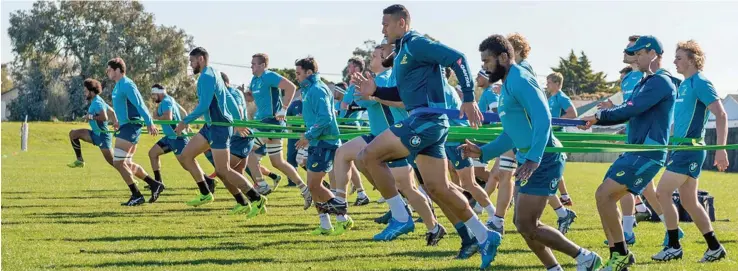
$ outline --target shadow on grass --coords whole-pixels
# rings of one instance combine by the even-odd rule
[[[150,267],[172,266],[183,265],[183,266],[212,264],[221,265],[246,264],[255,263],[267,263],[274,262],[274,259],[260,258],[256,258],[254,259],[203,259],[187,261],[127,261],[103,263],[99,264],[81,265],[68,265],[63,267],[70,268],[100,268],[117,267],[121,268]]]
[[[66,225],[83,224],[87,225],[96,224],[115,224],[116,222],[94,221],[90,221],[68,220],[70,221],[64,220],[60,220],[58,221],[49,221],[45,222],[35,221],[30,221],[8,222],[2,222],[3,227],[4,226],[19,225],[24,225],[31,224],[35,225],[44,224],[59,224]]]
[[[60,239],[64,241],[77,242],[106,242],[129,241],[146,241],[159,240],[168,241],[191,240],[211,239],[226,238],[230,238],[230,236],[222,236],[112,236],[104,237],[82,238],[66,238]],[[55,241],[59,239],[41,239],[47,241]]]
[[[130,213],[120,212],[53,212],[51,213],[47,213],[31,214],[31,216],[41,218],[54,219],[77,218],[93,218],[116,217],[138,217],[145,214],[150,212],[134,212]]]
[[[79,253],[88,254],[125,254],[148,253],[155,253],[178,252],[193,252],[216,251],[224,251],[247,250],[256,250],[257,247],[242,245],[244,244],[233,244],[229,243],[228,245],[211,246],[203,247],[194,247],[172,248],[143,248],[128,250],[98,250],[82,251]]]

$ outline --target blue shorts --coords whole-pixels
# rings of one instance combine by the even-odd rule
[[[669,162],[667,163],[666,170],[676,173],[686,175],[690,177],[696,179],[700,177],[702,166],[706,158],[706,151],[675,151],[670,153]]]
[[[112,145],[112,138],[111,134],[102,132],[98,133],[100,134],[95,134],[95,132],[91,130],[87,130],[89,131],[89,135],[92,140],[93,145],[98,146],[101,150],[104,149],[111,149]]]
[[[165,153],[174,152],[175,155],[180,155],[189,141],[189,138],[186,137],[172,138],[165,137],[161,139],[156,143]]]
[[[261,120],[261,124],[262,123],[266,124],[279,125],[283,127],[286,127],[286,122],[284,121],[278,121],[276,118],[272,117],[268,117],[270,118],[265,118]],[[271,132],[284,133],[288,131],[285,129],[267,129],[261,128],[257,130],[260,132]]]
[[[312,172],[327,172],[331,171],[333,167],[333,163],[337,147],[337,146],[330,147],[314,146],[310,146],[308,149],[308,155],[306,163],[307,169]]]
[[[446,159],[445,149],[444,147],[448,133],[448,121],[445,119],[439,119],[432,114],[430,115],[419,114],[409,116],[408,118],[391,126],[390,131],[402,141],[403,145],[411,152],[407,159],[414,160],[417,155],[427,155],[435,158]]]
[[[253,138],[247,137],[234,136],[231,138],[230,149],[230,153],[235,156],[241,159],[245,159],[248,156],[252,149],[254,144],[253,142]]]
[[[215,149],[228,149],[230,146],[230,139],[233,133],[233,128],[230,126],[222,126],[208,125],[206,124],[200,129],[199,133],[209,142],[210,148]]]
[[[115,133],[115,137],[120,139],[125,140],[133,144],[137,144],[139,140],[141,132],[143,126],[139,124],[127,123],[120,126],[116,134]]]
[[[466,159],[462,158],[461,150],[457,149],[460,144],[453,144],[447,145],[445,147],[446,154],[450,163],[453,165],[456,170],[465,169],[463,168],[471,167],[473,163],[471,158],[467,157]]]
[[[539,166],[527,180],[516,179],[516,183],[519,193],[521,193],[538,196],[546,196],[555,195],[558,188],[558,184],[562,177],[564,172],[565,162],[562,158],[560,153],[544,153]],[[519,168],[523,163],[518,163]]]
[[[640,195],[645,187],[650,183],[662,167],[659,162],[652,159],[631,154],[623,154],[610,167],[605,176],[605,180],[608,178],[613,180],[620,184],[625,185],[632,194]]]

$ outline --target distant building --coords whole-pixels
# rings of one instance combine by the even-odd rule
[[[14,88],[7,92],[2,94],[2,121],[6,121],[10,118],[10,113],[8,109],[8,105],[14,100],[18,97],[18,92],[19,92],[17,88]]]

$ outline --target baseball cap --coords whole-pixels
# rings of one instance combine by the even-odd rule
[[[634,55],[638,51],[642,49],[648,49],[655,50],[658,55],[663,54],[663,48],[662,43],[655,37],[650,35],[646,35],[638,38],[634,45],[629,47],[625,49],[625,53],[629,55]]]

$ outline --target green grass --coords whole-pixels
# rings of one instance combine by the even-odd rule
[[[82,145],[88,166],[82,169],[70,169],[65,166],[75,158],[66,135],[71,128],[86,128],[85,124],[30,123],[29,152],[20,152],[19,123],[2,123],[2,265],[5,270],[40,270],[44,269],[81,270],[101,269],[106,270],[465,270],[478,268],[479,256],[464,261],[454,260],[460,241],[455,233],[448,236],[436,247],[425,247],[423,237],[424,227],[418,223],[415,233],[390,243],[379,243],[368,240],[383,227],[371,221],[386,210],[386,205],[372,204],[350,210],[357,224],[355,229],[340,237],[315,237],[307,234],[319,223],[314,209],[302,210],[302,199],[295,188],[282,188],[270,196],[269,214],[247,221],[245,215],[231,216],[226,213],[234,204],[232,197],[222,187],[217,193],[217,202],[198,208],[188,207],[183,203],[196,195],[197,189],[191,178],[177,163],[172,155],[163,156],[163,175],[168,188],[157,203],[131,208],[118,205],[129,197],[129,192],[117,173],[103,161],[98,149],[88,144]],[[604,164],[568,163],[566,177],[579,218],[568,235],[573,241],[602,255],[608,254],[592,195],[609,165]],[[661,223],[641,223],[636,229],[638,244],[632,248],[640,263],[630,270],[738,270],[735,254],[731,254],[727,260],[712,264],[697,264],[707,246],[695,226],[689,222],[681,224],[687,235],[683,242],[686,259],[669,263],[655,263],[649,257],[659,251],[664,232]],[[720,174],[706,171],[701,187],[711,192],[716,199],[718,221],[714,223],[718,237],[731,253],[738,253],[738,205],[734,197],[738,187],[738,174]],[[508,231],[495,264],[496,270],[543,270],[541,264],[529,250],[509,219],[506,225]],[[157,138],[144,134],[135,160],[146,168],[150,167],[146,154]],[[566,269],[574,269],[574,260],[557,252],[557,257]],[[542,221],[555,226],[555,214],[547,208]],[[443,225],[452,233],[454,228],[445,218],[440,218]],[[374,200],[379,197],[377,191],[369,191]],[[213,169],[203,162],[206,172]]]

